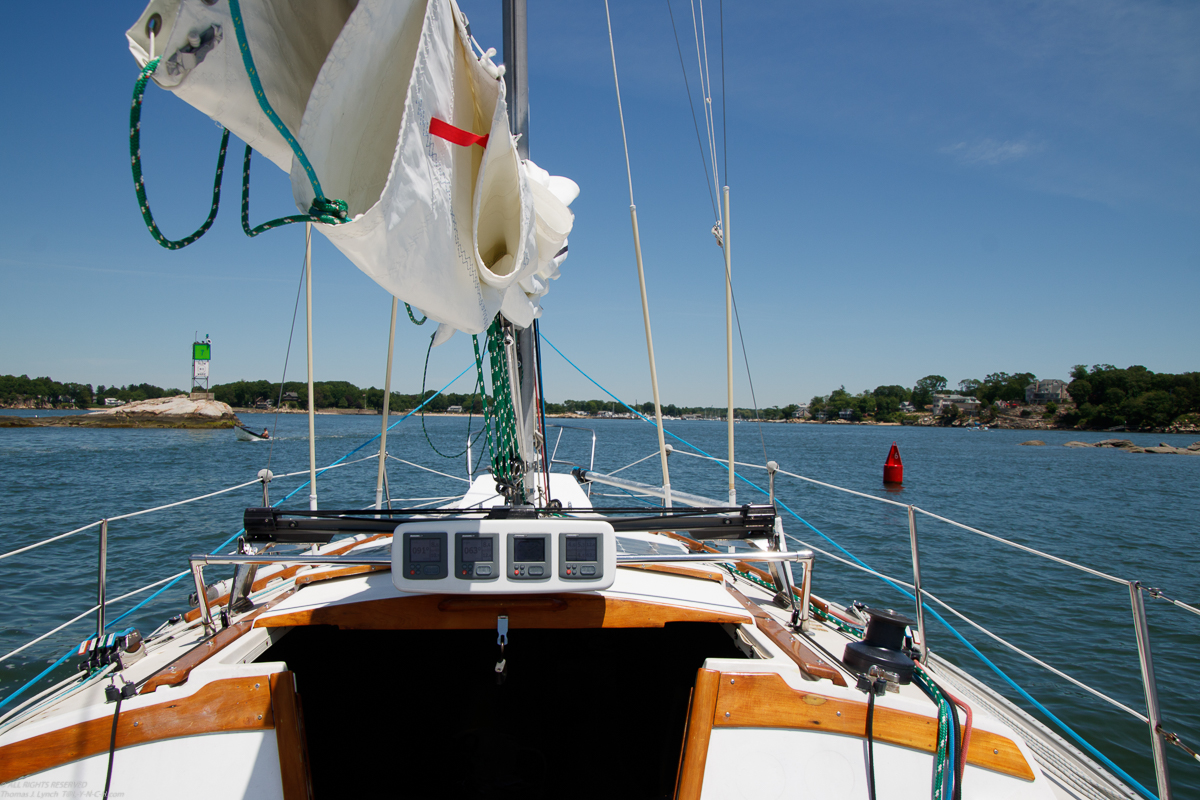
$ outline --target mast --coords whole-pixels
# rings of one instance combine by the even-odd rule
[[[529,121],[527,55],[527,21],[525,0],[504,0],[502,10],[503,21],[504,77],[509,112],[510,132],[518,138],[516,144],[518,157],[523,161],[529,158]],[[537,459],[537,449],[535,445],[536,413],[536,401],[537,351],[533,326],[523,329],[515,329],[515,359],[510,359],[510,373],[514,379],[514,400],[520,455],[524,465],[524,483],[527,496],[533,498],[537,490],[536,471],[533,467]]]
[[[308,407],[309,455],[310,488],[309,501],[310,510],[318,510],[316,482],[315,421],[315,407],[313,365],[312,292],[311,263],[311,245],[312,223],[306,222],[306,243],[305,266],[307,359]]]
[[[725,265],[726,291],[726,321],[727,401],[728,477],[728,501],[730,506],[736,506],[734,426],[733,367],[731,267],[730,218],[730,201],[729,188],[726,184],[723,188],[723,224],[722,239]]]
[[[377,475],[377,484],[375,504],[376,509],[382,509],[384,482],[386,466],[385,462],[389,415],[390,396],[395,332],[398,304],[398,299],[393,295],[392,300],[388,352],[382,412],[382,428],[380,440],[380,448]]]

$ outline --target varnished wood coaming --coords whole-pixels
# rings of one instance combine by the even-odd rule
[[[220,631],[199,643],[143,681],[139,694],[151,693],[160,686],[172,686],[181,684],[186,681],[195,668],[226,648],[253,628],[255,618],[295,592],[292,588],[268,603],[249,612],[238,622]]]
[[[311,800],[313,793],[310,763],[304,726],[303,714],[295,685],[295,675],[291,671],[270,675],[271,701],[276,733],[276,739],[284,800]]]
[[[210,682],[189,696],[139,708],[123,707],[117,723],[116,745],[118,749],[160,740],[206,734],[269,729],[275,726],[271,690],[273,676],[263,675]],[[111,741],[113,718],[110,713],[98,718],[35,736],[0,747],[0,784],[108,751]],[[291,672],[285,672],[286,680],[292,681]]]
[[[714,727],[782,728],[820,731],[865,738],[867,703],[842,699],[790,687],[779,674],[772,673],[721,673],[719,683],[719,693],[711,721]],[[873,738],[878,741],[932,753],[936,749],[937,718],[877,705],[874,710]],[[973,728],[967,758],[969,764],[1030,781],[1036,776],[1017,745],[1008,737]]]
[[[753,619],[743,612],[705,609],[595,594],[499,595],[479,596],[417,595],[322,606],[262,617],[254,622],[255,627],[284,627],[314,625],[329,625],[352,630],[454,630],[495,629],[497,615],[508,615],[510,628],[544,629],[653,628],[672,622],[747,623]]]
[[[719,671],[700,668],[698,672],[689,710],[683,757],[677,781],[676,800],[696,800],[700,798],[709,745],[719,694],[722,675]]]
[[[786,653],[801,670],[813,677],[827,679],[840,686],[846,686],[847,682],[842,673],[830,663],[813,647],[804,640],[792,634],[777,621],[733,587],[729,586],[726,590],[754,616],[756,627],[766,636]]]

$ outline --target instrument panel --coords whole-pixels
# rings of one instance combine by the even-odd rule
[[[604,520],[551,518],[547,519],[445,519],[406,523],[397,526],[392,543],[392,576],[395,587],[404,592],[460,594],[487,593],[534,593],[592,591],[611,587],[616,574],[616,546],[614,529]]]

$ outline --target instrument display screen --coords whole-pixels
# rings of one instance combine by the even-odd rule
[[[597,539],[590,536],[586,537],[566,537],[565,542],[565,557],[567,561],[597,561]]]
[[[514,541],[513,559],[518,562],[541,562],[546,560],[545,548],[546,540],[540,537],[533,537],[529,538],[519,538]]]
[[[489,562],[494,560],[493,553],[493,538],[462,538],[461,543],[462,560],[473,562]]]
[[[441,543],[438,539],[409,537],[409,561],[414,562],[437,562],[441,560]]]

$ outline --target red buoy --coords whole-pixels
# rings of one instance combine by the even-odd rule
[[[903,466],[896,443],[893,442],[883,469],[883,482],[886,484],[899,484],[903,482]]]

